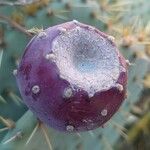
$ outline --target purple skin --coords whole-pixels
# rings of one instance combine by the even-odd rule
[[[127,71],[127,62],[117,49],[111,37],[92,27],[75,21],[71,21],[66,23],[54,26],[47,29],[40,33],[32,39],[26,48],[18,69],[16,77],[21,94],[25,103],[29,108],[41,121],[54,128],[61,131],[72,132],[88,131],[100,127],[110,119],[119,108],[121,104],[126,97]]]

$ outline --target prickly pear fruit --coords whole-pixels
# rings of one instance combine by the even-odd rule
[[[106,34],[91,26],[80,23],[75,20],[73,21],[54,26],[42,31],[31,40],[27,46],[21,60],[16,76],[19,88],[24,101],[33,113],[43,122],[52,127],[61,131],[71,132],[75,132],[91,130],[101,126],[113,116],[113,115],[118,109],[125,98],[126,94],[127,74],[127,62],[117,49],[114,43],[114,38]]]

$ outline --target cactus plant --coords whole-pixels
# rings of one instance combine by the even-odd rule
[[[0,121],[5,124],[0,127],[10,130],[8,133],[6,131],[0,134],[1,144],[0,146],[2,150],[39,149],[40,145],[46,150],[51,148],[48,138],[49,135],[53,149],[67,149],[71,150],[78,149],[86,149],[84,150],[93,149],[112,149],[112,145],[114,145],[120,135],[120,134],[126,138],[124,126],[124,124],[128,122],[127,118],[134,115],[128,113],[130,109],[139,98],[143,89],[142,81],[147,72],[148,66],[147,56],[144,52],[146,47],[144,41],[148,37],[145,32],[143,40],[141,42],[138,37],[139,33],[133,34],[133,31],[127,28],[123,29],[123,25],[129,26],[131,23],[128,19],[129,17],[128,12],[120,12],[123,5],[130,6],[126,3],[122,4],[122,1],[103,1],[99,2],[95,1],[86,1],[75,0],[74,2],[62,1],[54,1],[50,2],[43,0],[41,2],[25,6],[6,6],[0,7],[0,14],[7,16],[7,19],[1,17],[2,21],[1,29],[5,32],[1,35],[1,48],[3,52],[2,62],[0,70],[0,91],[1,99],[5,100],[8,103],[0,103],[0,115],[3,116]],[[25,46],[30,39],[31,33],[37,32],[34,27],[41,28],[45,28],[68,21],[74,20],[74,18],[84,23],[90,24],[107,33],[116,37],[116,42],[119,49],[128,60],[135,64],[129,68],[128,97],[116,115],[106,124],[106,128],[98,128],[92,132],[94,133],[88,132],[77,134],[70,133],[68,134],[59,132],[49,128],[47,132],[44,125],[38,121],[32,113],[28,111],[26,106],[18,101],[20,96],[15,80],[15,78],[12,73],[13,71],[18,65],[19,60]],[[145,27],[142,25],[141,31],[143,32]],[[26,26],[26,29],[32,29],[28,31],[22,26]],[[13,28],[6,24],[7,21]],[[123,18],[118,18],[120,14]],[[14,99],[15,103],[10,100]],[[115,10],[117,10],[117,17],[115,11]],[[44,137],[46,137],[47,145]],[[16,122],[14,127],[13,122]],[[18,112],[16,115],[15,110]],[[134,13],[134,10],[130,11]],[[138,7],[137,3],[135,6]]]

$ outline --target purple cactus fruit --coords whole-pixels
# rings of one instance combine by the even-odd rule
[[[72,21],[51,27],[41,32],[32,39],[26,48],[18,69],[16,77],[21,94],[25,103],[36,116],[43,122],[52,127],[61,131],[71,132],[75,132],[91,130],[101,126],[113,116],[118,109],[125,98],[126,94],[127,74],[127,62],[117,49],[113,41],[113,37],[107,35],[95,28],[91,26],[80,23],[77,21]]]

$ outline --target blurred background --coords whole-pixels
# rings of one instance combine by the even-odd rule
[[[150,16],[150,1],[146,0],[65,0],[0,0],[0,150],[54,150],[126,150],[150,150]],[[115,42],[126,59],[130,61],[129,71],[128,90],[127,98],[119,110],[110,121],[108,121],[104,127],[91,131],[82,133],[72,134],[61,133],[55,130],[39,124],[36,118],[28,109],[22,101],[19,93],[14,74],[21,56],[26,45],[33,36],[48,27],[72,20],[76,20],[96,27],[102,31],[115,37]]]

